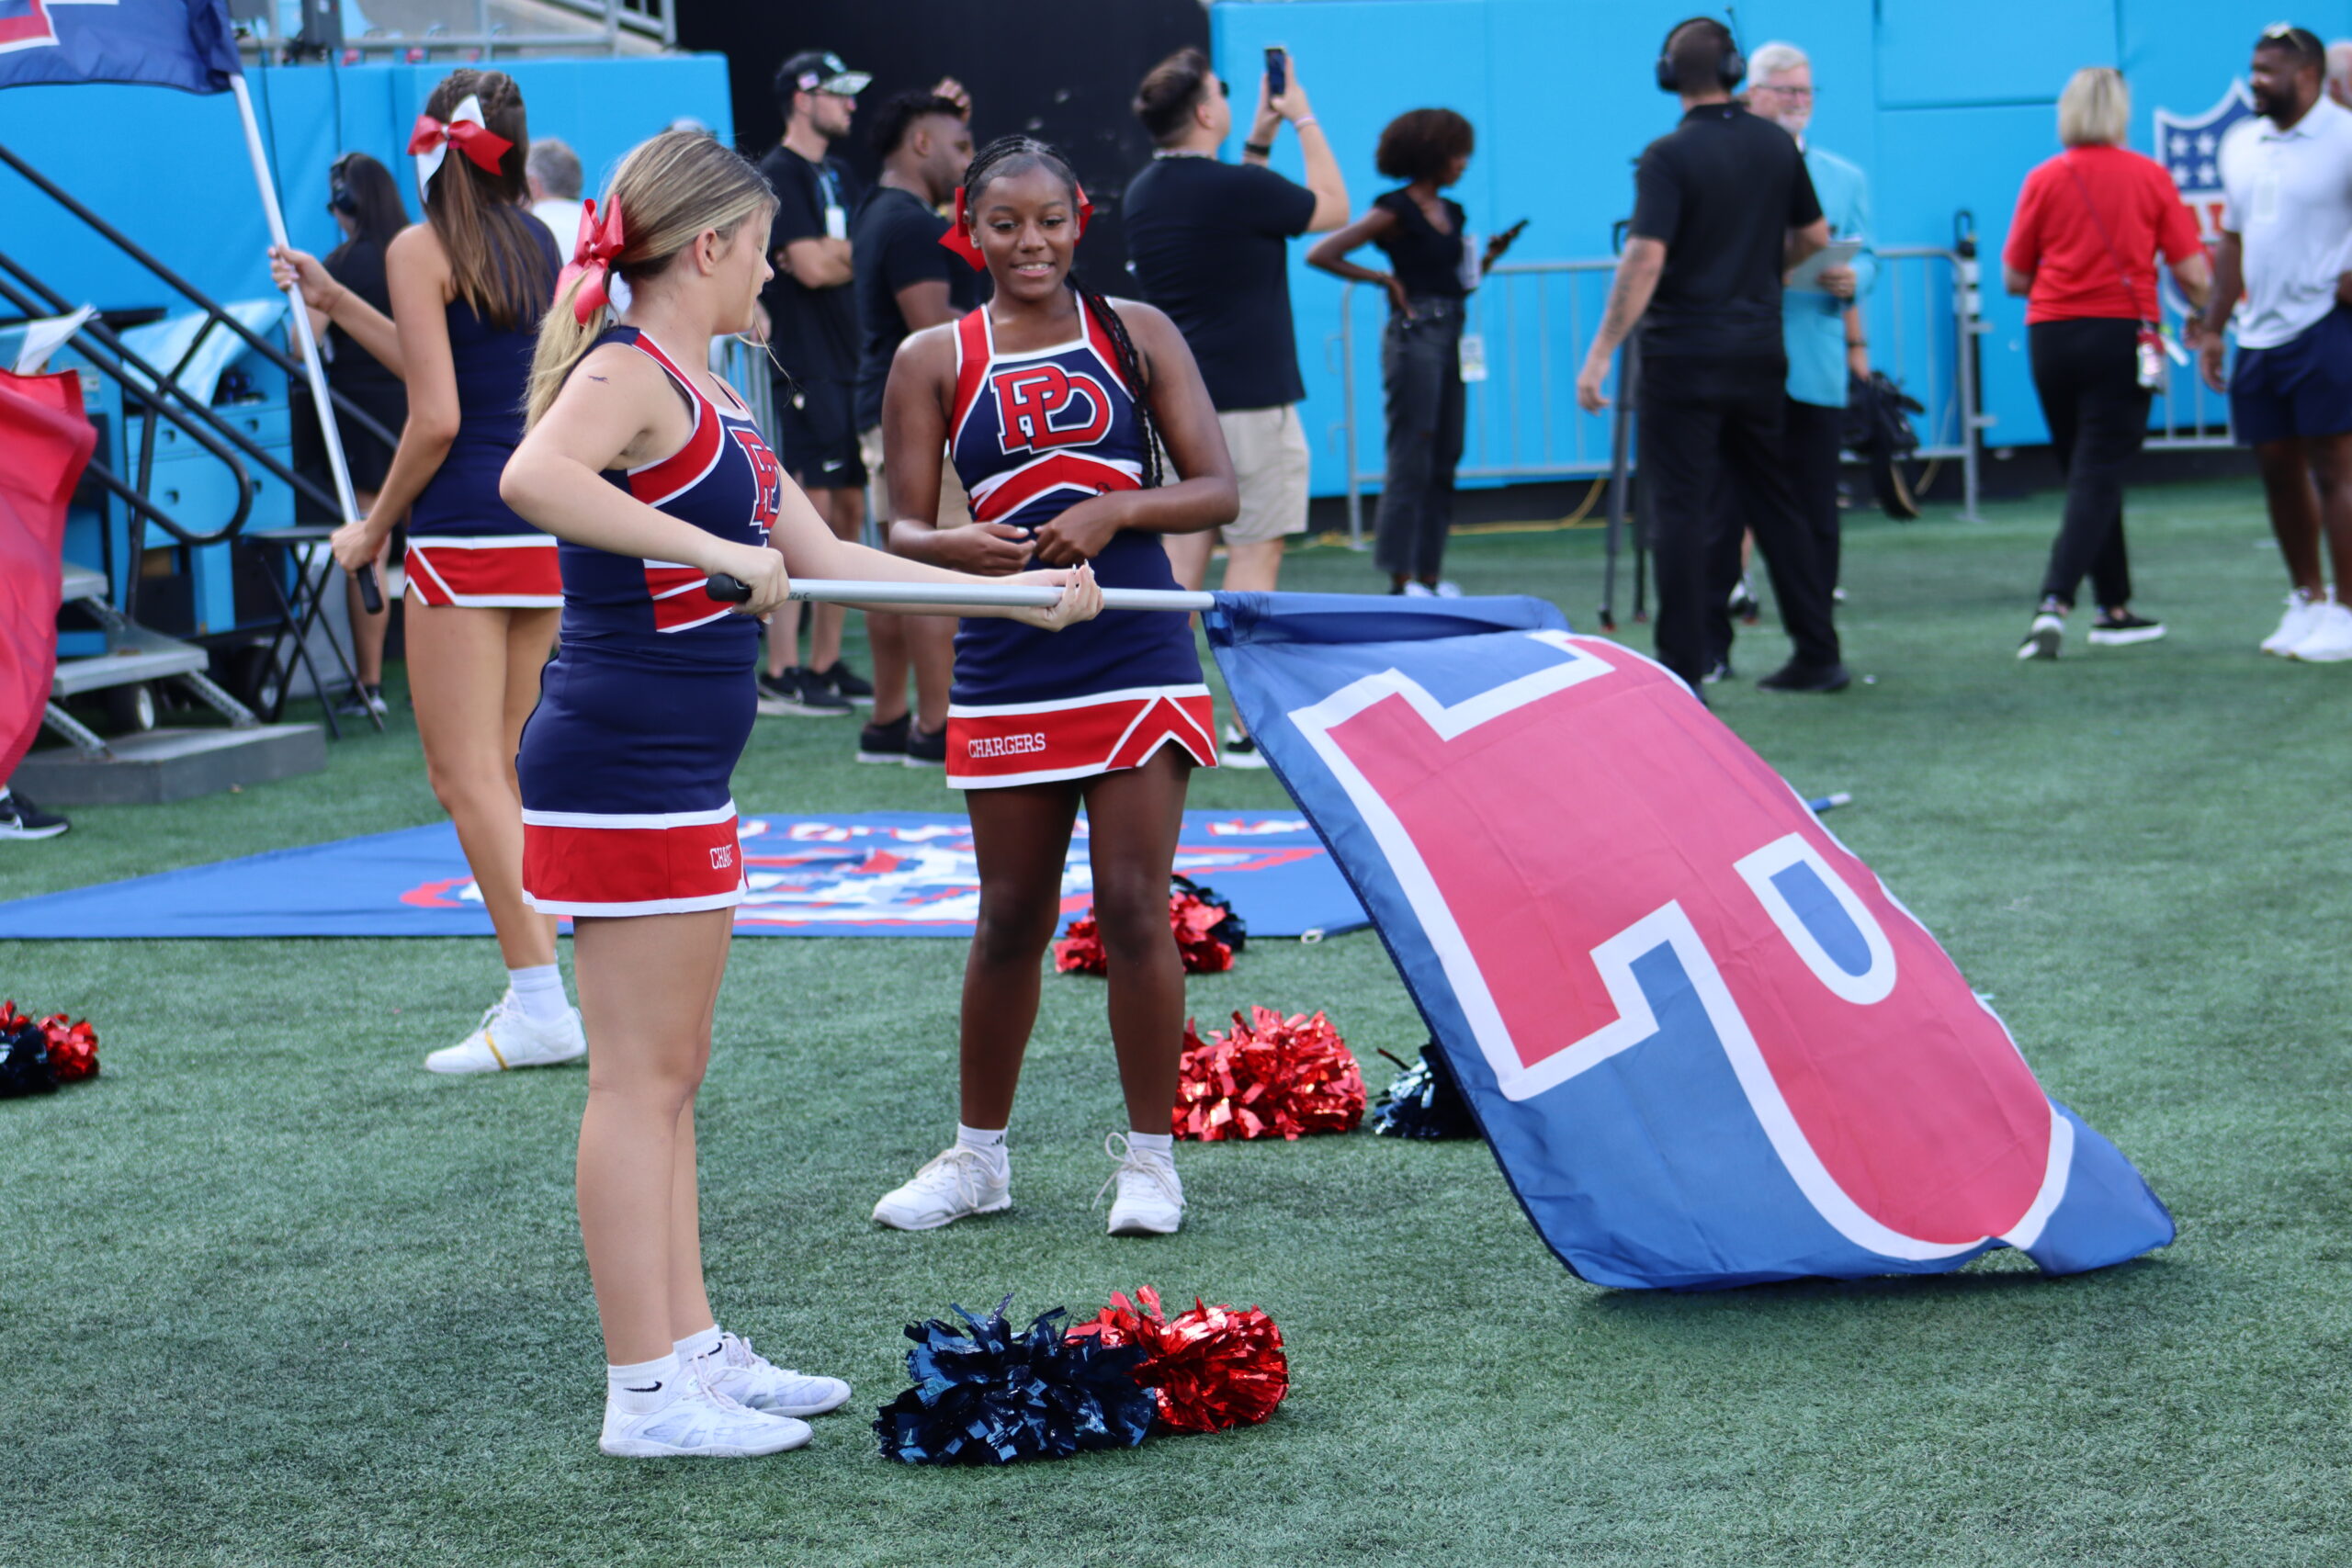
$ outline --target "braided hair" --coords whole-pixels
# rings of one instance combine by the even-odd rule
[[[1143,489],[1158,488],[1163,481],[1159,434],[1150,407],[1141,357],[1120,315],[1108,299],[1090,288],[1072,266],[1067,279],[1078,297],[1081,311],[1100,323],[1111,340],[1119,371],[1131,389],[1143,438]],[[1080,186],[1074,171],[1063,155],[1047,143],[1023,135],[1001,137],[981,149],[966,169],[962,181],[967,209],[977,211],[980,194],[989,182],[1042,166],[1065,183],[1076,197]]]

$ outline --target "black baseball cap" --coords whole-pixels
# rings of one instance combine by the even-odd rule
[[[775,83],[777,97],[787,101],[796,91],[815,91],[853,97],[871,84],[871,74],[851,70],[839,55],[828,51],[805,51],[786,59],[779,68]]]

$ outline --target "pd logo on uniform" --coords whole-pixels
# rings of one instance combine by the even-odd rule
[[[1927,931],[1763,763],[1657,665],[1611,642],[1570,635],[1548,605],[1492,600],[1447,622],[1387,609],[1351,642],[1347,616],[1316,611],[1212,618],[1212,639],[1250,727],[1357,886],[1470,1096],[1509,1178],[1545,1237],[1577,1271],[1605,1284],[1690,1286],[1807,1275],[1948,1269],[1996,1245],[2018,1246],[2055,1271],[2115,1261],[2170,1239],[2170,1219],[2115,1149],[2044,1094],[2007,1033]],[[1480,608],[1520,627],[1460,626]]]
[[[1063,446],[1090,446],[1108,433],[1113,418],[1111,400],[1102,385],[1090,374],[1046,362],[998,371],[990,379],[999,409],[1002,449],[1009,455],[1025,451],[1037,452]]]

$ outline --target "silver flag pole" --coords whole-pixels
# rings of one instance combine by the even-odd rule
[[[1062,589],[1012,584],[994,585],[830,580],[804,580],[792,582],[787,598],[803,603],[910,606],[1049,607],[1058,600]],[[1214,594],[1204,592],[1105,588],[1101,591],[1104,609],[1182,612],[1204,611],[1215,607]],[[730,603],[747,602],[750,590],[738,580],[722,574],[710,577],[706,590],[712,599]]]

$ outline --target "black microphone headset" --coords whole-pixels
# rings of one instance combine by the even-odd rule
[[[1702,24],[1715,30],[1721,44],[1714,67],[1717,84],[1728,93],[1743,80],[1748,68],[1732,28],[1723,20],[1701,15],[1678,23],[1667,34],[1655,64],[1657,85],[1663,92],[1678,93],[1682,86],[1670,48],[1674,37],[1687,28]]]
[[[359,217],[358,204],[351,194],[346,184],[345,170],[351,160],[359,154],[347,152],[335,160],[330,170],[330,199],[328,205],[331,210],[354,218]]]

